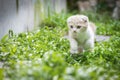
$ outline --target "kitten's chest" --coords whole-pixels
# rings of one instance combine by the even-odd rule
[[[84,44],[89,37],[89,35],[83,32],[84,33],[80,33],[76,34],[75,39],[78,43],[79,44]]]

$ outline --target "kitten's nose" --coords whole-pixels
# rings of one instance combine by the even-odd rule
[[[73,31],[75,34],[77,29],[75,27],[74,29],[73,27]]]

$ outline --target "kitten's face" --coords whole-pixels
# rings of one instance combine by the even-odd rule
[[[82,32],[86,30],[88,26],[88,17],[83,15],[74,15],[76,16],[72,16],[67,19],[67,22],[69,30],[73,33],[77,33]]]

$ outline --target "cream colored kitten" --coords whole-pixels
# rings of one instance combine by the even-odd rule
[[[69,17],[67,20],[67,22],[69,30],[68,34],[70,43],[70,53],[74,54],[75,53],[79,53],[84,51],[85,50],[93,50],[94,46],[95,31],[95,25],[93,23],[89,22],[88,17],[84,15],[76,15]]]

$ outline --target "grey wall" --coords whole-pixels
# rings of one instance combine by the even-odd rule
[[[6,34],[7,34],[10,29],[14,31],[14,33],[18,33],[23,32],[28,30],[32,30],[34,25],[34,4],[32,0],[4,0],[0,0],[0,38],[1,38]],[[18,1],[18,3],[16,2]]]
[[[32,30],[34,25],[37,26],[38,26],[41,21],[46,17],[48,16],[48,13],[50,13],[50,15],[53,15],[54,12],[59,13],[63,11],[66,11],[66,0],[0,0],[0,38],[1,38],[6,34],[7,34],[9,30],[13,30],[15,34],[16,33],[25,32],[25,31]],[[35,4],[34,6],[34,2],[36,2]],[[34,19],[34,15],[35,13],[35,17]]]

